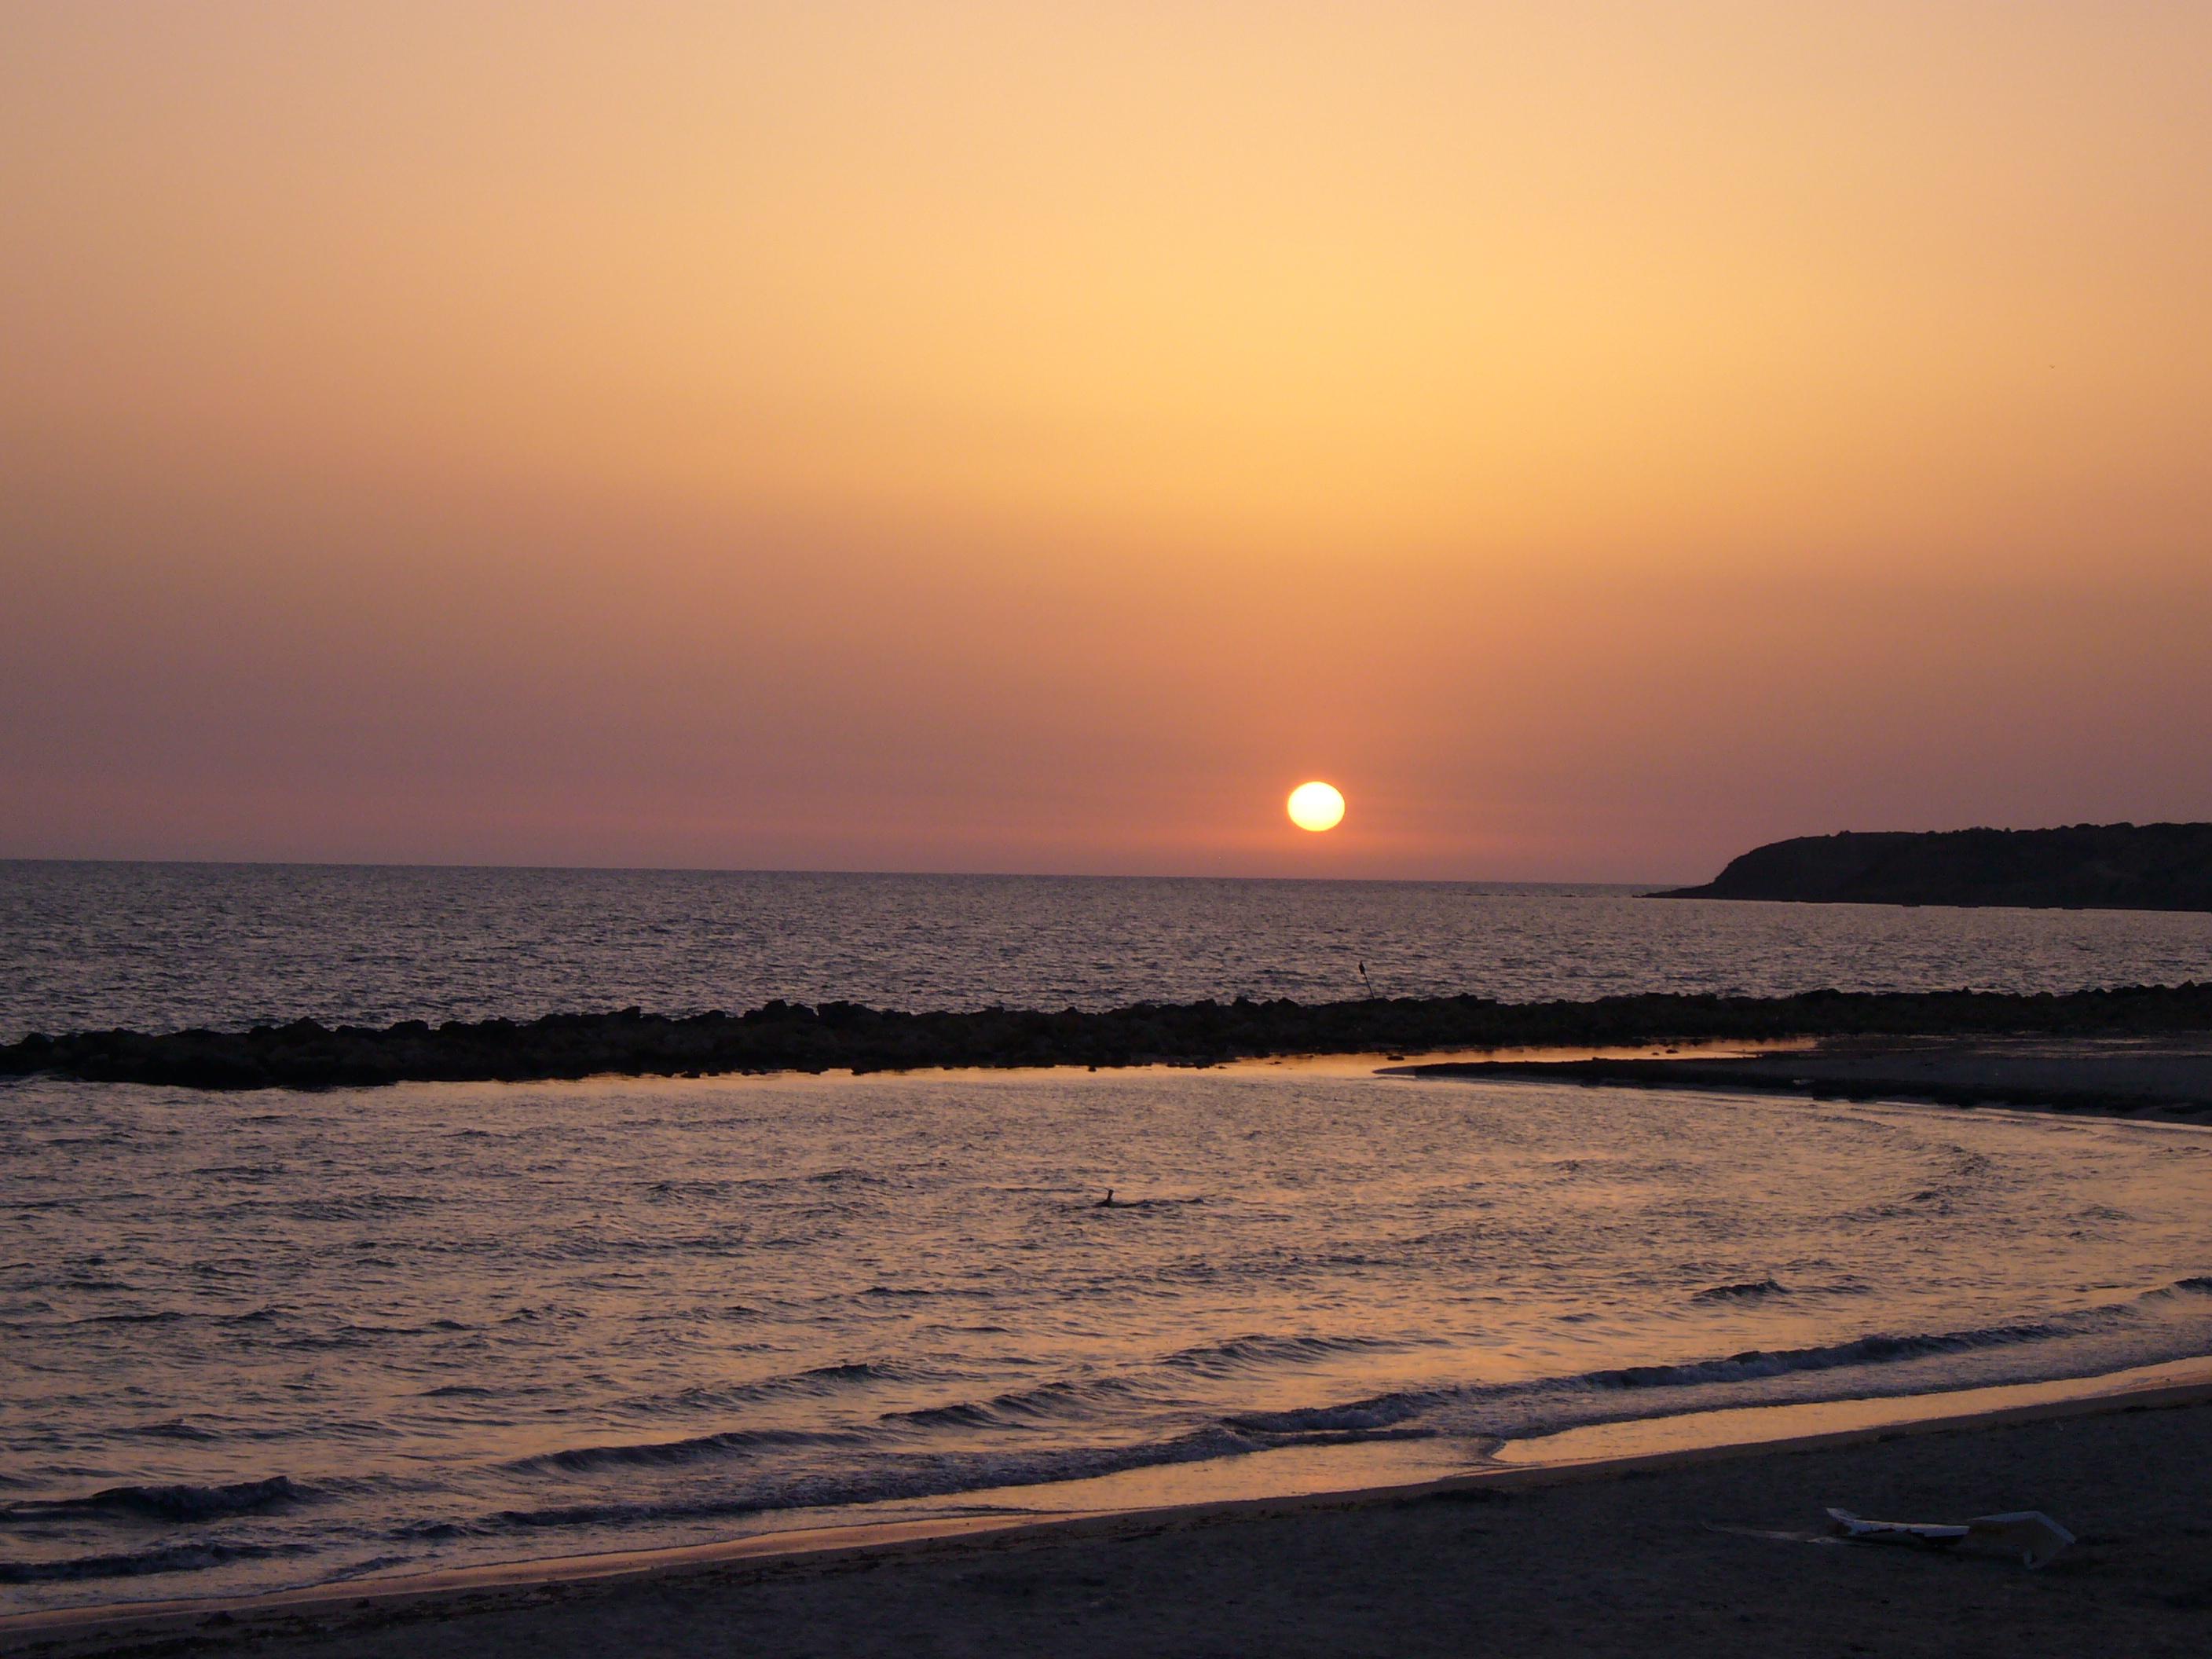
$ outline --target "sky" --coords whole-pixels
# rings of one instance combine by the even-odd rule
[[[1542,0],[658,3],[0,0],[0,855],[1636,881],[1699,878],[1755,842],[1826,831],[2212,817],[2212,6],[2155,0]],[[1327,836],[1291,828],[1283,798],[1308,777],[1340,786],[1351,810]]]

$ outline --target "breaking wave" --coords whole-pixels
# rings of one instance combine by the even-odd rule
[[[2212,1297],[2212,1274],[2184,1279],[2130,1299],[2043,1319],[1926,1334],[1873,1334],[1836,1343],[1781,1349],[1754,1349],[1697,1361],[1597,1369],[1571,1375],[1502,1384],[1449,1386],[1419,1391],[1395,1391],[1344,1403],[1237,1415],[1226,1420],[1240,1431],[1267,1435],[1298,1434],[1321,1431],[1373,1431],[1401,1425],[1443,1407],[1500,1407],[1579,1395],[1626,1395],[1748,1383],[1804,1374],[2019,1347],[2120,1331],[2176,1298]],[[1494,1432],[1522,1435],[1543,1431],[1541,1417],[1500,1409]],[[1646,1403],[1625,1414],[1648,1414],[1653,1407]],[[1455,1432],[1464,1427],[1463,1419],[1455,1413]]]

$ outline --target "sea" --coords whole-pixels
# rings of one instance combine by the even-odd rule
[[[1923,1106],[1404,1078],[1371,1056],[1214,1067],[563,1082],[225,1094],[32,1078],[0,1082],[0,1612],[222,1596],[886,1521],[1018,1516],[1108,1505],[1172,1474],[1182,1495],[1256,1491],[1321,1461],[1408,1476],[1478,1468],[1558,1431],[1753,1405],[1863,1399],[2094,1375],[2212,1352],[2212,1133],[2183,1126]],[[0,864],[0,1042],[34,1030],[466,1018],[636,1006],[669,1013],[836,998],[912,1009],[1471,992],[1514,1000],[1644,990],[2049,989],[2212,979],[2212,916],[1662,902],[1624,887],[43,863]]]

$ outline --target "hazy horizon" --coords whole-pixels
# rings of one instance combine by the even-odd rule
[[[1689,884],[1698,878],[1685,876],[1638,879],[1510,878],[1481,877],[1407,877],[1315,874],[1256,875],[1192,873],[1167,871],[1095,872],[1058,870],[854,869],[824,866],[756,866],[668,864],[547,864],[488,860],[462,862],[316,859],[236,859],[216,857],[155,857],[54,854],[0,854],[0,864],[98,864],[328,869],[470,870],[622,874],[773,875],[1024,880],[1330,882],[1474,886],[1646,887]]]
[[[0,11],[0,290],[14,328],[0,374],[0,565],[14,623],[0,665],[0,856],[1499,880],[1697,880],[1763,842],[1841,830],[2212,819],[2212,473],[2202,454],[2212,419],[2212,10],[2161,3],[1522,4],[768,3],[543,12],[471,0],[307,7],[208,0],[186,9],[26,3]],[[1350,799],[1341,829],[1306,836],[1284,819],[1285,793],[1318,777]]]
[[[174,856],[0,854],[0,863],[70,863],[443,870],[508,870],[522,872],[729,875],[773,875],[1085,880],[1231,880],[1305,882],[1342,881],[1406,884],[1654,888],[1696,885],[1719,873],[1719,865],[1711,871],[1634,878],[1358,875],[1316,872],[1255,875],[1162,870],[1109,872],[1048,869],[851,868],[824,866],[774,866],[665,863],[604,864],[546,864],[521,860],[379,860],[316,858],[272,859]],[[1907,833],[1953,833],[1999,827],[1978,824]],[[1898,833],[1856,828],[1820,833]],[[2079,824],[2021,826],[2027,829],[2083,827]]]

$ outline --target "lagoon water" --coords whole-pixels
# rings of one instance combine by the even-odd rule
[[[0,1085],[0,1607],[18,1608],[276,1589],[383,1571],[679,1544],[840,1520],[1045,1504],[1072,1479],[1132,1470],[1245,1471],[1339,1445],[1462,1468],[1548,1429],[1697,1409],[2083,1375],[2212,1351],[2212,1133],[2185,1127],[1887,1106],[1381,1078],[1347,1062],[1175,1071],[654,1080],[224,1095],[31,1079]],[[913,1006],[1340,991],[1361,955],[1386,988],[1571,996],[1629,988],[1790,990],[1820,983],[2051,986],[2207,976],[2207,918],[1658,903],[1614,890],[1326,885],[9,866],[1,872],[9,1029],[706,1005],[832,994]]]

